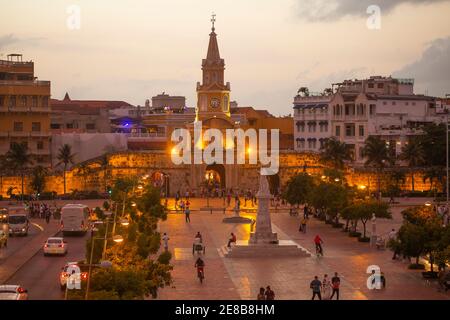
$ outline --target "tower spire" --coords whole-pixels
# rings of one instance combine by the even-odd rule
[[[213,33],[215,31],[215,27],[214,26],[216,20],[215,16],[216,18],[216,14],[213,12],[211,16],[212,29],[211,29]]]

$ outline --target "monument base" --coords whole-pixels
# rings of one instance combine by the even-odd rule
[[[256,244],[277,244],[279,243],[277,235],[277,233],[269,232],[252,232],[250,235],[249,244],[255,245]]]
[[[247,224],[251,224],[253,221],[253,219],[239,216],[234,216],[232,217],[227,217],[222,220],[224,224],[225,223],[234,223]]]
[[[311,253],[294,242],[289,240],[279,240],[279,243],[275,244],[264,243],[260,244],[252,244],[247,241],[238,241],[236,244],[229,248],[226,245],[219,249],[222,255],[227,258],[258,258],[281,257],[287,257],[285,258],[294,257],[300,258],[303,257],[311,257]]]

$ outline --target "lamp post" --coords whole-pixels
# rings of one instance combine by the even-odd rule
[[[93,237],[91,243],[91,248],[89,264],[89,268],[87,278],[87,284],[85,296],[85,300],[88,300],[89,296],[90,283],[92,268],[93,263],[92,262],[93,257],[95,240],[104,240],[106,245],[106,243],[108,239],[112,239],[114,242],[119,243],[123,242],[123,237],[119,235],[110,238],[104,237],[105,238],[99,237]]]
[[[449,129],[448,125],[449,119],[449,111],[446,107],[445,111],[446,117],[446,121],[445,125],[446,129],[446,207],[447,213],[448,215],[449,205],[449,136],[448,138]],[[446,94],[446,98],[450,98],[450,94]]]

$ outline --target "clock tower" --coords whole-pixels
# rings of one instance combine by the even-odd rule
[[[230,82],[224,83],[224,75],[225,65],[224,60],[220,57],[216,34],[214,25],[215,21],[215,14],[213,14],[211,19],[212,25],[209,41],[208,50],[206,59],[202,59],[202,83],[197,82],[197,97],[196,120],[205,120],[211,118],[230,118],[230,109],[229,105],[230,99]]]

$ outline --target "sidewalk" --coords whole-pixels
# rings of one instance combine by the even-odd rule
[[[42,248],[44,242],[50,237],[56,234],[59,230],[59,221],[55,220],[51,220],[49,224],[46,224],[44,220],[40,219],[31,219],[30,222],[35,223],[42,227],[43,229],[40,233],[35,236],[22,247],[15,252],[8,256],[5,260],[0,266],[0,284],[6,283],[14,274]]]

